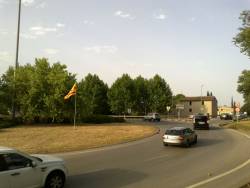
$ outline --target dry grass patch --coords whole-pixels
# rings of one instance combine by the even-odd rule
[[[250,135],[250,121],[245,121],[245,120],[243,121],[239,121],[238,123],[236,122],[230,123],[224,126],[225,127],[234,129],[245,133],[249,135]]]
[[[81,150],[115,144],[126,142],[146,137],[154,134],[158,130],[154,127],[138,125],[116,124],[102,125],[89,125],[79,126],[75,129],[71,126],[57,126],[53,125],[35,126],[21,126],[13,128],[0,129],[0,145],[3,146],[13,147],[26,152],[31,153],[53,153],[73,151]]]

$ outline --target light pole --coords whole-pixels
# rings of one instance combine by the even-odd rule
[[[167,119],[169,119],[169,112],[171,107],[170,106],[166,106],[167,114]]]
[[[21,9],[21,5],[22,1],[20,0],[19,0],[18,13],[18,22],[17,33],[16,50],[15,64],[14,73],[14,80],[13,89],[12,106],[12,118],[14,121],[15,117],[15,106],[16,90],[15,92],[16,88],[15,85],[16,75],[16,71],[18,67],[18,62],[19,50],[19,46],[20,30],[20,25]]]
[[[203,106],[202,99],[203,91],[202,93],[204,85],[202,83],[201,88],[201,97],[200,95],[201,99],[201,112],[203,112]]]

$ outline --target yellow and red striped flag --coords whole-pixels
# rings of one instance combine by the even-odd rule
[[[70,98],[72,96],[76,95],[77,89],[77,87],[76,82],[68,93],[64,98],[64,100],[66,100]]]

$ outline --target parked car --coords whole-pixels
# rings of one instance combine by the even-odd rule
[[[205,115],[204,115],[198,114],[200,115],[195,115],[193,119],[193,129],[209,129],[208,117]]]
[[[188,147],[192,144],[196,144],[197,143],[197,139],[198,137],[196,133],[192,129],[183,127],[172,127],[174,128],[167,129],[163,137],[163,142],[164,146],[173,145],[183,145],[187,147]]]
[[[232,120],[233,118],[233,116],[231,114],[227,113],[223,113],[221,114],[220,115],[220,119],[223,120]]]
[[[247,114],[241,113],[237,114],[236,114],[233,119],[235,122],[237,119],[240,120],[247,118]]]
[[[158,121],[158,123],[161,119],[159,114],[157,113],[150,113],[145,116],[144,117],[144,121]]]
[[[64,185],[67,175],[67,170],[64,161],[61,159],[53,156],[47,155],[29,155],[11,148],[4,147],[0,147],[0,188],[31,188],[35,187],[56,188],[60,188],[64,187]]]

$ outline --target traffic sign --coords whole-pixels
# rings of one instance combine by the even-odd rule
[[[238,107],[236,108],[235,109],[236,112],[240,112],[240,108]]]
[[[237,108],[240,108],[240,104],[239,101],[236,105]]]
[[[128,114],[131,114],[131,110],[132,112],[131,108],[128,108],[127,112],[128,110]]]
[[[184,110],[184,104],[176,104],[176,109],[183,110]]]

